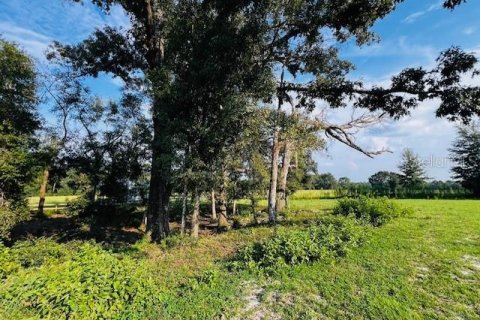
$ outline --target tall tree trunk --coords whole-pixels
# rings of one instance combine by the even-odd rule
[[[168,129],[169,123],[168,105],[161,94],[152,97],[153,103],[153,129],[152,154],[152,163],[148,205],[147,224],[147,236],[151,242],[158,242],[169,234],[169,224],[168,207],[170,195],[169,184],[172,157],[171,144],[171,135]],[[156,78],[153,84],[157,92],[162,92],[163,87],[167,87],[169,83],[168,75],[163,68],[164,66],[165,40],[163,37],[164,17],[164,13],[162,5],[156,1],[150,0],[145,0],[145,33],[147,49],[146,58],[148,65],[149,72],[153,72],[161,78]]]
[[[235,216],[237,211],[237,202],[235,198],[233,201],[233,203],[232,216]]]
[[[259,222],[258,220],[256,208],[257,208],[257,200],[253,194],[250,199],[251,201],[251,210],[255,224],[258,224]]]
[[[97,183],[94,183],[92,189],[91,193],[90,194],[90,200],[93,204],[96,200],[97,188]]]
[[[168,179],[171,168],[171,157],[169,145],[169,134],[160,122],[160,118],[157,114],[154,118],[154,134],[152,150],[152,163],[149,196],[147,222],[147,236],[151,242],[158,242],[169,234],[169,224],[168,207],[170,195],[168,184]]]
[[[216,210],[216,206],[215,191],[216,190],[212,189],[211,194],[211,211],[213,221],[218,219]]]
[[[268,214],[270,223],[275,223],[277,218],[276,203],[276,197],[278,177],[278,163],[280,150],[279,139],[279,133],[276,128],[273,139],[272,153],[270,175],[270,181],[268,203]]]
[[[199,232],[199,225],[200,205],[200,198],[199,193],[197,189],[195,189],[193,195],[193,210],[191,222],[191,236],[194,238],[198,238]]]
[[[186,218],[187,206],[187,186],[185,182],[184,189],[182,195],[182,207],[181,226],[181,234],[184,235],[185,233]]]
[[[284,210],[286,204],[287,188],[287,183],[289,170],[292,158],[293,152],[293,146],[290,141],[286,140],[284,147],[284,154],[282,166],[280,173],[279,181],[279,185],[277,193],[277,197],[276,210],[279,212]]]
[[[272,152],[270,174],[270,180],[268,200],[268,210],[269,222],[273,224],[276,223],[277,218],[276,201],[276,197],[278,178],[278,164],[280,149],[280,143],[279,139],[280,133],[279,123],[281,110],[283,103],[283,98],[282,94],[278,94],[278,104],[277,113],[275,117],[274,130],[272,145]],[[282,88],[284,83],[284,69],[282,69],[280,80],[279,88]]]
[[[229,227],[227,211],[227,203],[226,182],[226,173],[224,170],[222,182],[220,186],[219,199],[219,210],[220,208],[218,223],[218,228],[221,229],[228,229]]]
[[[46,198],[46,194],[47,190],[49,176],[50,172],[50,168],[46,167],[43,172],[42,179],[40,187],[39,195],[38,214],[42,215],[44,212],[44,206]]]

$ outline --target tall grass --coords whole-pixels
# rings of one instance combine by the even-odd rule
[[[337,198],[338,194],[337,190],[299,190],[295,192],[290,196],[291,201],[292,200],[301,200],[320,199],[330,199]]]

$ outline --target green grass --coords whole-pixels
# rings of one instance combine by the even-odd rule
[[[327,199],[336,198],[337,196],[337,191],[335,190],[299,190],[295,192],[289,197],[293,200],[298,200],[317,199]]]
[[[396,200],[399,204],[413,208],[414,214],[399,218],[381,227],[372,229],[369,241],[346,257],[330,262],[323,262],[287,267],[270,276],[254,272],[228,272],[224,263],[240,248],[253,242],[262,240],[274,233],[274,228],[263,226],[246,228],[203,237],[196,241],[181,237],[162,246],[154,245],[142,241],[119,253],[139,260],[139,266],[147,268],[162,293],[162,319],[211,319],[224,317],[228,319],[235,317],[239,319],[272,318],[295,319],[480,319],[480,202],[467,200]],[[336,200],[292,200],[287,218],[291,223],[302,225],[305,220],[329,214]],[[0,308],[0,317],[15,319],[14,314]],[[32,268],[22,273],[36,271]]]
[[[264,290],[262,297],[263,309],[289,319],[315,319],[322,318],[345,319],[354,318],[365,319],[480,319],[480,201],[450,201],[402,200],[398,203],[414,208],[414,216],[400,218],[374,231],[370,242],[346,258],[332,264],[322,264],[304,265],[290,268],[283,277],[260,282],[259,286]]]
[[[78,196],[74,196],[70,195],[71,196],[47,196],[45,200],[45,205],[46,209],[53,208],[53,210],[55,206],[59,206],[60,207],[65,206],[68,202],[78,198]],[[28,203],[29,207],[37,207],[39,202],[39,197],[29,197],[28,199]]]

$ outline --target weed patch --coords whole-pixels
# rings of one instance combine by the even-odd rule
[[[375,226],[380,226],[400,216],[406,215],[411,213],[411,210],[404,208],[387,198],[371,198],[364,196],[357,198],[340,199],[332,211],[334,215],[350,216],[365,223]]]
[[[319,220],[315,223],[306,228],[279,228],[273,236],[262,242],[258,242],[241,249],[229,264],[232,269],[260,269],[272,272],[284,266],[293,265],[331,259],[337,257],[346,255],[349,251],[358,246],[364,241],[367,232],[365,227],[362,227],[352,220],[347,218],[328,218]]]

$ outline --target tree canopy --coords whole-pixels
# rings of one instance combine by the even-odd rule
[[[455,164],[452,170],[455,179],[456,179],[466,188],[472,191],[476,197],[480,197],[480,128],[478,123],[475,123],[469,126],[463,126],[458,128],[458,135],[451,149],[450,148],[451,158]]]
[[[399,166],[400,176],[400,182],[402,186],[410,188],[418,187],[426,182],[427,178],[425,171],[425,165],[421,161],[417,155],[410,149],[406,147],[402,154],[402,161]]]

